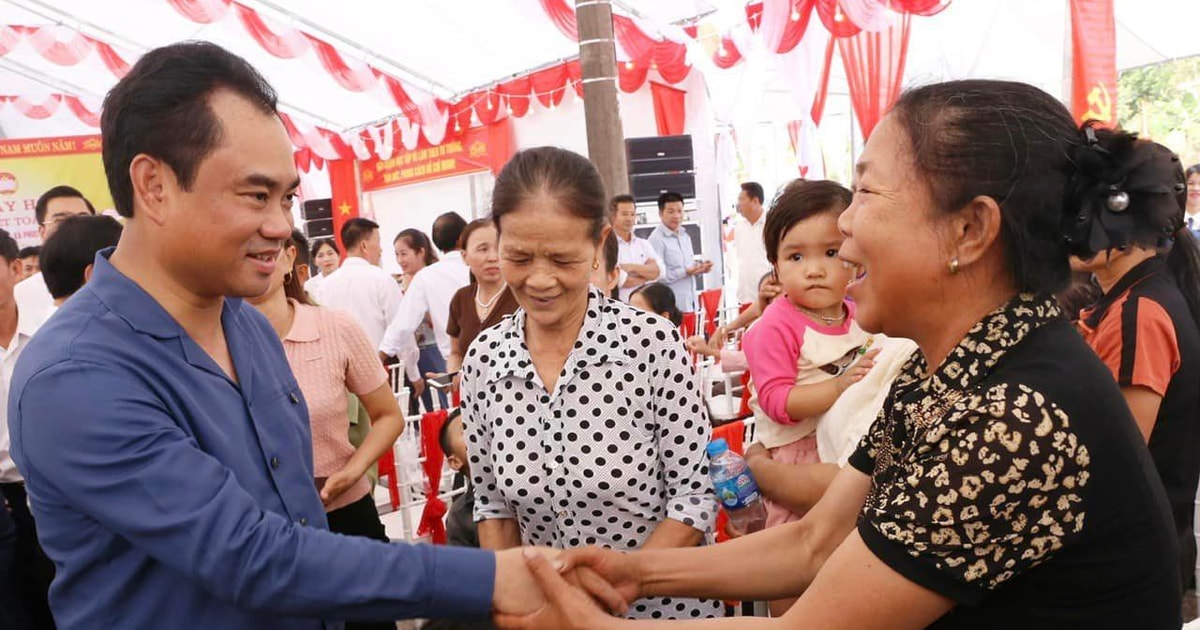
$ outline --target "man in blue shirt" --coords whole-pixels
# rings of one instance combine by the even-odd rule
[[[9,411],[13,457],[24,475],[45,550],[60,569],[49,594],[59,628],[198,628],[243,629],[340,628],[340,620],[483,616],[492,610],[533,609],[541,602],[517,549],[497,554],[479,550],[383,543],[331,534],[315,487],[307,409],[276,334],[264,317],[239,299],[264,293],[291,225],[290,212],[299,182],[288,137],[277,116],[274,91],[247,62],[210,43],[192,42],[154,50],[142,57],[107,97],[102,120],[104,163],[116,208],[128,220],[118,247],[98,254],[91,279],[35,336],[18,363],[10,388]]]
[[[658,199],[661,224],[651,234],[648,240],[659,259],[663,261],[665,267],[659,281],[669,286],[675,294],[676,306],[684,313],[696,311],[695,276],[710,272],[713,265],[711,261],[695,261],[693,245],[689,235],[681,226],[684,218],[683,197],[677,193],[665,192]]]

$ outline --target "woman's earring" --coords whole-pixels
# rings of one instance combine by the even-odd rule
[[[292,272],[289,272],[285,274],[284,281],[286,283],[290,283],[292,280]]]
[[[957,275],[960,270],[960,264],[958,258],[953,258],[949,264],[949,270],[952,275]]]
[[[594,260],[592,267],[593,270],[597,270],[600,268],[600,264],[598,260]]]

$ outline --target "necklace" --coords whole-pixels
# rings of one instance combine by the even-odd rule
[[[505,290],[507,288],[507,284],[503,283],[501,287],[486,303],[480,300],[480,292],[481,288],[478,285],[475,294],[475,302],[478,308],[485,313],[489,312],[498,300],[500,296]]]
[[[827,326],[833,326],[842,323],[846,316],[846,312],[843,306],[840,316],[832,317],[821,315],[811,310],[793,303],[793,306],[802,313],[820,321]]]

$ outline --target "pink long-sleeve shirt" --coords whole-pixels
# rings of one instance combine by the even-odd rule
[[[787,298],[776,300],[764,311],[763,315],[745,334],[742,345],[750,369],[753,394],[751,405],[757,418],[756,439],[768,448],[782,446],[811,435],[816,429],[816,418],[790,418],[787,412],[787,398],[793,386],[819,383],[834,378],[859,359],[858,351],[871,337],[854,322],[855,307],[852,302],[846,301],[848,316],[842,324],[833,327],[820,324],[798,310]]]

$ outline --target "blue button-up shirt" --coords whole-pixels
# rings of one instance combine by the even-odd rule
[[[665,265],[659,281],[669,286],[675,294],[676,306],[683,312],[692,312],[696,311],[695,279],[687,274],[687,269],[695,265],[693,244],[687,232],[682,226],[673,233],[663,225],[659,225],[651,234],[648,239],[655,252]]]
[[[315,487],[307,409],[276,334],[263,316],[237,299],[226,299],[220,319],[238,379],[235,383],[152,297],[108,263],[109,250],[97,256],[92,279],[35,336],[17,364],[8,401],[13,457],[26,480],[42,544],[59,569],[49,595],[59,628],[162,628],[279,629],[340,627],[338,620],[479,616],[489,612],[495,572],[494,555],[480,550],[394,544],[331,534]]]

